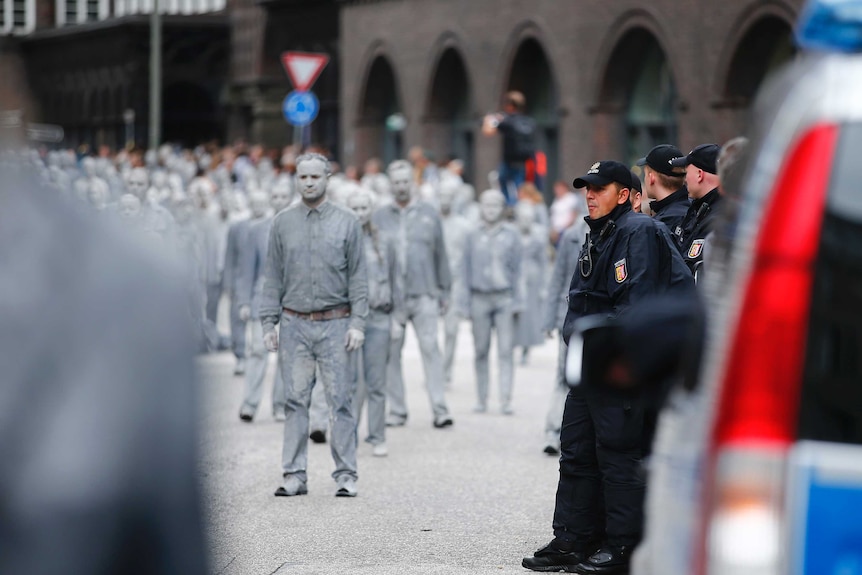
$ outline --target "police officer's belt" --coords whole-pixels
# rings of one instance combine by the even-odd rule
[[[292,310],[284,307],[282,311],[291,316],[312,321],[322,321],[350,317],[351,309],[349,305],[345,305],[324,311],[316,311],[305,313]]]

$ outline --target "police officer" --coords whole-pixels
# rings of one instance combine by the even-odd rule
[[[637,165],[642,166],[644,170],[644,188],[651,201],[649,207],[657,220],[665,224],[669,230],[674,231],[686,215],[690,203],[687,190],[684,184],[685,180],[685,171],[672,165],[672,161],[683,156],[682,152],[675,146],[667,144],[663,144],[653,147],[646,156],[637,161]]]
[[[636,398],[599,388],[580,385],[571,389],[566,399],[561,436],[560,472],[553,523],[555,539],[522,562],[523,567],[538,571],[565,571],[581,573],[627,573],[632,550],[641,538],[644,483],[640,468],[642,454],[643,410]],[[675,278],[682,264],[672,248],[666,230],[650,218],[633,212],[630,201],[631,173],[625,165],[615,161],[595,162],[583,177],[573,180],[574,188],[586,188],[588,235],[580,254],[578,268],[571,281],[568,310],[563,329],[563,339],[568,344],[575,320],[588,315],[616,316],[644,297],[667,290]],[[668,253],[676,258],[676,265],[661,262]]]
[[[712,229],[717,207],[721,199],[719,188],[720,179],[717,174],[717,158],[721,148],[716,144],[702,144],[693,149],[688,155],[672,160],[671,165],[686,168],[685,182],[692,202],[682,222],[676,228],[672,228],[679,250],[690,270],[695,274],[701,265],[706,237]]]

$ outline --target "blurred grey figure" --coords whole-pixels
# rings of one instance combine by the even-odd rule
[[[422,355],[426,387],[432,408],[434,428],[444,428],[454,424],[445,401],[442,360],[437,341],[439,316],[447,310],[449,304],[451,277],[444,241],[440,217],[434,207],[417,199],[413,187],[413,167],[404,160],[398,160],[389,165],[388,173],[395,202],[380,208],[372,215],[372,221],[396,246],[399,273],[405,301],[403,310],[397,310],[393,317],[391,348],[387,372],[387,400],[389,404],[388,426],[404,426],[408,417],[402,368],[402,352],[407,321],[413,322]]]
[[[565,403],[569,390],[565,375],[565,366],[567,354],[567,346],[560,335],[568,308],[567,299],[572,278],[577,271],[579,256],[588,228],[583,219],[576,216],[573,224],[562,232],[557,248],[553,269],[548,286],[543,329],[548,338],[553,338],[556,330],[559,349],[556,375],[545,423],[545,441],[544,452],[550,455],[557,455],[560,451],[560,434]]]
[[[134,168],[129,172],[126,182],[127,191],[139,199],[141,205],[140,216],[141,226],[144,231],[160,237],[164,237],[173,230],[174,221],[169,211],[159,204],[153,202],[148,198],[149,182],[149,176],[145,168]]]
[[[271,228],[274,216],[257,221],[250,227],[246,241],[242,245],[239,267],[235,282],[238,313],[240,319],[251,324],[249,344],[249,355],[245,380],[244,394],[239,416],[242,421],[249,422],[253,420],[263,395],[263,383],[266,375],[268,354],[263,339],[263,329],[260,321],[260,303],[264,279],[264,271]],[[285,400],[283,379],[280,363],[276,367],[272,396],[273,418],[277,421],[285,421],[284,409]],[[288,207],[291,198],[287,188],[275,188],[268,201],[276,215]],[[261,197],[260,193],[251,195],[252,212],[257,211],[260,206],[256,205]]]
[[[241,274],[241,254],[249,242],[250,232],[251,227],[264,219],[269,205],[267,195],[258,191],[250,193],[250,218],[237,221],[229,227],[226,244],[224,268],[224,286],[229,296],[230,306],[230,317],[231,347],[236,360],[234,375],[244,375],[246,367],[246,326],[247,318],[243,319],[239,312],[238,279]]]
[[[515,315],[523,310],[523,285],[521,281],[522,249],[518,231],[502,220],[506,206],[506,197],[498,190],[486,190],[480,197],[480,208],[482,224],[468,235],[462,263],[464,282],[460,304],[461,312],[471,318],[475,349],[475,362],[477,401],[474,411],[480,413],[487,411],[489,384],[489,355],[492,330],[496,332],[500,386],[499,399],[502,413],[509,416],[514,412],[511,405],[514,373],[513,359]]]
[[[522,292],[525,296],[525,307],[540,310],[544,308],[546,296],[548,259],[547,253],[548,241],[547,230],[536,223],[535,208],[530,202],[520,201],[515,205],[515,219],[520,235],[522,250],[521,280],[524,285]],[[528,364],[529,348],[544,343],[544,337],[541,314],[527,313],[518,315],[515,325],[515,346],[522,348],[521,365]]]
[[[464,248],[467,236],[473,227],[467,219],[454,211],[454,207],[462,184],[453,178],[446,178],[441,181],[438,195],[445,247],[449,262],[450,269],[456,271],[452,276],[452,284],[451,293],[458,294],[462,288],[463,280],[460,271]],[[458,331],[461,317],[456,305],[450,305],[444,316],[444,330],[445,334],[443,363],[445,381],[448,389],[452,381],[452,373],[457,342]]]
[[[4,379],[0,391],[0,573],[45,575],[176,574],[202,575],[208,573],[197,468],[197,399],[191,328],[182,318],[186,317],[180,269],[166,263],[170,256],[135,242],[111,221],[84,214],[28,177],[5,172],[0,177],[0,242],[5,246],[27,245],[26,251],[9,251],[0,261],[0,370]]]
[[[397,279],[397,258],[394,246],[370,221],[375,202],[372,191],[361,189],[347,198],[348,206],[356,215],[362,227],[366,264],[367,262],[369,314],[366,322],[365,337],[361,357],[361,369],[356,369],[357,389],[353,404],[354,416],[358,424],[366,397],[368,405],[368,437],[364,440],[373,445],[372,455],[380,457],[388,455],[388,450],[385,441],[386,395],[386,372],[390,349],[391,311],[403,304]]]
[[[325,195],[330,169],[328,160],[320,154],[306,154],[297,158],[297,178],[302,203],[284,210],[275,217],[271,229],[260,312],[266,347],[271,351],[279,350],[279,361],[284,379],[286,401],[282,463],[284,483],[276,492],[277,497],[307,494],[307,447],[309,428],[308,411],[317,368],[318,382],[323,384],[330,410],[331,434],[331,452],[336,465],[333,476],[337,484],[336,496],[354,497],[357,493],[356,441],[357,431],[352,409],[355,386],[351,364],[364,340],[365,321],[368,314],[368,286],[361,227],[353,213],[328,201]]]
[[[201,233],[203,251],[205,322],[211,352],[230,348],[230,338],[220,333],[217,327],[218,309],[224,286],[224,267],[228,228],[220,206],[212,196],[212,186],[204,181],[199,180],[190,185],[189,194],[196,208],[196,221]]]

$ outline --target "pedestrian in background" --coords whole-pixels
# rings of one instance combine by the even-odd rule
[[[487,137],[498,133],[502,134],[502,159],[498,173],[500,188],[506,197],[507,205],[514,206],[518,199],[517,192],[526,177],[526,162],[534,158],[536,151],[535,135],[536,131],[536,122],[526,114],[526,100],[523,94],[517,90],[505,93],[502,112],[484,116],[482,131]]]

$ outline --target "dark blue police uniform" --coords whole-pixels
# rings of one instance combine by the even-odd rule
[[[643,453],[644,409],[639,397],[613,391],[601,386],[577,385],[567,395],[561,432],[560,472],[553,523],[555,539],[522,563],[527,568],[543,571],[558,567],[581,573],[613,573],[627,568],[633,548],[641,539],[645,483],[640,466]],[[590,315],[616,316],[627,313],[632,305],[649,296],[676,288],[693,289],[693,279],[673,245],[667,227],[645,215],[633,212],[629,202],[617,206],[606,216],[597,219],[585,218],[590,231],[580,254],[578,269],[571,280],[567,314],[562,334],[568,344],[576,319]],[[624,165],[615,162],[598,162],[584,178],[575,179],[575,187],[584,187],[586,183],[605,184],[589,179],[590,175],[604,176],[604,182],[615,181],[629,188],[630,176],[623,176]]]

